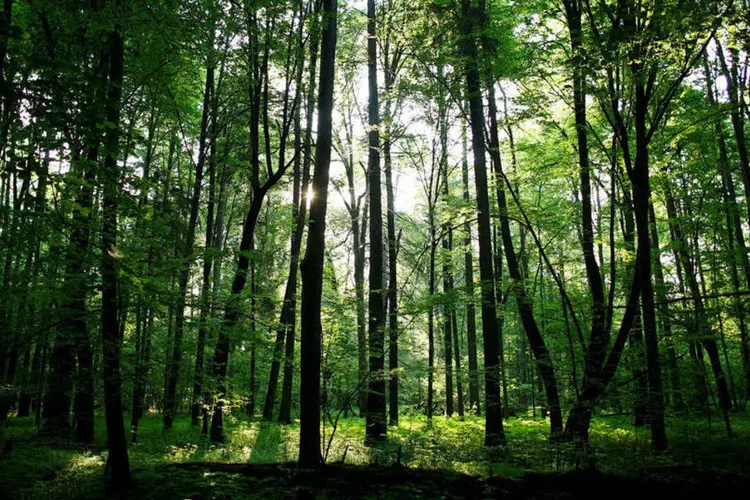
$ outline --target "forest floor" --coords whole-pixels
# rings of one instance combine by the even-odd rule
[[[727,439],[720,421],[668,419],[670,450],[660,455],[650,450],[648,428],[634,429],[628,417],[597,417],[592,426],[590,447],[587,454],[571,445],[548,442],[548,422],[530,417],[509,419],[506,423],[507,447],[490,455],[483,447],[483,419],[435,418],[430,426],[423,417],[402,416],[399,427],[389,429],[389,440],[374,447],[363,446],[364,419],[353,418],[341,419],[331,440],[331,425],[325,428],[328,467],[323,475],[299,472],[294,465],[298,449],[298,425],[283,426],[229,416],[226,422],[227,444],[212,447],[190,423],[188,418],[178,419],[170,432],[162,431],[160,415],[145,416],[139,430],[139,442],[129,448],[135,486],[131,492],[106,492],[103,477],[106,459],[104,418],[97,419],[96,445],[88,446],[39,438],[32,419],[12,419],[2,439],[12,442],[12,449],[0,455],[0,498],[104,498],[110,496],[141,498],[391,498],[479,498],[486,497],[523,498],[596,497],[621,498],[660,493],[695,498],[707,494],[716,498],[736,494],[742,498],[750,488],[750,412],[732,415],[734,438]],[[395,465],[400,452],[401,466]]]

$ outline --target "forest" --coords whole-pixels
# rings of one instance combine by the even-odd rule
[[[750,132],[750,5],[739,0],[0,0],[0,498],[591,498],[744,496],[750,486]]]

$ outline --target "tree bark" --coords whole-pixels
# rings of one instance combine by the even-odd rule
[[[467,95],[469,101],[470,119],[475,175],[475,184],[477,203],[479,246],[479,262],[482,303],[481,307],[485,362],[485,446],[496,446],[504,444],[505,440],[502,419],[502,411],[499,390],[499,334],[496,313],[492,259],[492,252],[487,173],[485,158],[486,150],[484,132],[485,121],[475,32],[484,16],[484,4],[475,5],[469,0],[461,0],[461,32],[463,36],[459,43],[459,49],[465,59],[463,71],[465,75]]]
[[[122,344],[121,330],[118,321],[118,278],[117,221],[120,173],[117,163],[117,155],[120,136],[120,120],[124,59],[124,44],[119,24],[115,26],[109,37],[109,83],[107,93],[106,120],[113,125],[105,131],[105,142],[106,152],[102,177],[103,188],[102,203],[103,220],[102,229],[102,308],[101,312],[103,352],[103,369],[105,412],[107,431],[108,460],[107,465],[113,490],[129,487],[131,480],[127,444],[125,433],[121,392],[120,353]],[[119,12],[123,10],[123,0],[115,0]]]
[[[332,138],[332,118],[336,44],[337,38],[337,0],[324,0],[322,18],[323,22],[318,105],[318,135],[312,188],[315,195],[311,202],[309,228],[305,256],[301,266],[302,282],[301,340],[301,398],[299,466],[303,468],[318,469],[321,462],[320,439],[320,374],[322,329],[320,308],[322,294],[325,239],[325,231]]]
[[[368,334],[369,364],[366,427],[366,436],[368,440],[383,440],[387,435],[386,403],[384,369],[385,310],[384,303],[385,291],[383,281],[383,241],[380,158],[380,132],[379,105],[377,79],[377,49],[375,7],[374,0],[367,0],[368,28],[367,52],[368,56],[368,88],[369,94],[368,117],[368,163],[370,214],[369,224],[370,234],[370,254],[368,287],[369,291],[368,304]]]
[[[474,292],[474,278],[471,224],[468,220],[464,225],[464,247],[464,267],[466,302],[466,320],[467,342],[469,373],[469,406],[477,415],[481,415],[481,405],[479,395],[479,378],[477,358],[476,319]],[[468,207],[470,202],[469,189],[468,156],[468,151],[465,124],[462,131],[462,165],[463,199]]]

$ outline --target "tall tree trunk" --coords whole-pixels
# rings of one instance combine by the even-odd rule
[[[296,238],[299,226],[298,215],[300,199],[301,178],[299,154],[295,154],[293,161],[294,166],[293,185],[292,218],[295,222],[290,244],[290,269],[279,324],[277,330],[262,417],[264,421],[271,421],[273,417],[273,411],[275,403],[279,376],[285,351],[285,339],[290,328],[294,328],[296,301],[296,273],[299,262],[299,257],[301,242],[301,234]],[[290,74],[293,67],[298,68],[294,73],[295,92],[291,118],[288,104],[292,80],[290,76],[286,77],[283,98],[284,105],[282,113],[282,122],[286,128],[292,120],[295,124],[295,151],[299,151],[299,102],[301,98],[303,49],[302,28],[303,24],[301,18],[295,26],[294,20],[297,16],[296,11],[289,26],[287,49],[286,66]],[[282,134],[279,148],[278,161],[280,165],[285,162],[286,144],[287,134]],[[299,42],[299,47],[294,57],[294,67],[292,63],[293,54],[292,43],[296,38]],[[300,18],[302,17],[301,1],[297,6]],[[297,33],[293,33],[296,27]]]
[[[325,240],[325,231],[332,138],[332,118],[336,44],[337,34],[337,0],[324,0],[322,18],[323,22],[318,107],[318,133],[312,190],[315,194],[310,207],[310,219],[305,256],[301,266],[302,282],[301,339],[301,402],[299,467],[318,469],[321,461],[320,440],[320,374],[322,329],[321,324],[321,305]]]
[[[633,190],[633,207],[635,216],[639,251],[636,264],[639,268],[641,284],[641,301],[643,320],[643,329],[647,363],[649,422],[651,427],[652,447],[657,450],[664,450],[667,446],[667,439],[664,421],[664,409],[659,350],[657,335],[652,274],[648,211],[650,202],[649,167],[649,141],[647,117],[649,99],[644,83],[645,73],[636,62],[631,68],[635,81],[635,161],[632,169],[628,172]]]
[[[143,403],[145,395],[146,381],[145,376],[149,362],[150,350],[150,336],[153,319],[153,308],[144,301],[143,293],[139,291],[137,296],[136,311],[136,357],[134,371],[131,416],[131,439],[133,443],[137,442],[137,434],[139,421],[143,413]],[[146,144],[146,153],[143,170],[142,182],[144,186],[141,191],[136,222],[136,234],[140,235],[143,230],[144,219],[143,214],[150,202],[148,197],[149,191],[148,183],[150,182],[151,170],[155,149],[154,136],[156,132],[156,112],[152,111],[149,120]],[[152,273],[152,265],[155,251],[153,245],[148,248],[148,254],[145,274],[150,277]]]
[[[398,243],[396,234],[394,190],[391,148],[392,142],[392,114],[391,94],[393,82],[391,63],[387,50],[384,55],[386,67],[385,72],[385,91],[387,98],[385,104],[385,124],[383,138],[383,149],[386,183],[387,209],[388,277],[388,294],[387,307],[389,337],[388,341],[389,361],[389,386],[388,390],[389,400],[389,425],[398,425],[399,386],[398,367],[398,340],[399,336],[398,323],[398,296],[397,267]]]
[[[453,366],[453,328],[452,319],[453,307],[449,302],[453,286],[453,280],[451,268],[451,252],[450,221],[445,221],[442,225],[441,252],[443,292],[442,318],[443,330],[443,349],[445,369],[445,415],[451,417],[454,411]],[[448,144],[447,110],[443,88],[438,91],[438,123],[440,147],[440,158],[441,194],[443,205],[447,206],[449,195]],[[443,66],[439,63],[438,70],[438,79],[443,81]]]
[[[319,9],[316,4],[313,15],[309,38],[310,48],[310,57],[308,73],[306,116],[304,139],[300,150],[301,135],[299,110],[301,106],[297,105],[298,115],[296,119],[295,144],[295,149],[302,153],[302,183],[300,191],[300,200],[296,212],[295,239],[292,244],[293,256],[296,242],[296,261],[293,271],[291,262],[287,287],[295,287],[290,292],[291,299],[288,308],[291,312],[291,318],[287,320],[289,324],[286,333],[284,375],[282,387],[282,397],[280,405],[278,422],[283,423],[291,423],[291,405],[294,374],[294,356],[296,325],[296,300],[297,274],[301,252],[301,247],[306,221],[308,198],[308,189],[310,181],[310,166],[312,158],[311,149],[312,142],[311,138],[315,103],[317,57],[319,46],[320,29],[318,17]],[[295,164],[295,176],[299,166],[299,154]],[[304,65],[299,61],[300,71]],[[301,82],[301,73],[297,80]],[[290,284],[293,278],[294,282]]]
[[[570,39],[575,118],[581,199],[581,219],[582,223],[581,242],[588,285],[591,296],[591,341],[585,353],[585,365],[590,366],[602,366],[609,340],[609,333],[605,315],[605,302],[602,273],[594,253],[594,235],[592,223],[591,182],[591,172],[587,131],[588,127],[586,103],[587,92],[583,53],[582,11],[583,3],[579,0],[563,0]]]
[[[370,245],[368,315],[369,313],[368,331],[369,364],[366,427],[366,437],[371,440],[383,440],[387,432],[384,362],[385,311],[384,302],[385,293],[383,281],[383,241],[380,158],[379,105],[377,79],[377,50],[375,0],[367,0],[368,28],[367,50],[368,58],[368,88],[369,94],[368,117],[368,163],[370,214]]]
[[[201,410],[203,393],[204,355],[206,339],[208,332],[208,319],[210,314],[211,272],[215,250],[213,244],[215,240],[214,230],[215,218],[214,220],[216,185],[216,151],[218,112],[218,99],[214,87],[214,75],[215,69],[213,64],[209,64],[207,71],[206,93],[209,97],[204,99],[204,105],[209,107],[210,118],[211,122],[209,134],[209,176],[207,208],[201,289],[200,294],[200,311],[194,375],[194,380],[191,410],[191,425],[196,426],[200,425]]]
[[[105,138],[106,153],[102,175],[103,192],[102,199],[103,222],[102,227],[102,308],[101,312],[102,330],[104,395],[107,433],[108,461],[107,466],[113,488],[121,489],[129,486],[131,480],[127,444],[125,433],[121,392],[120,354],[122,343],[121,330],[118,321],[118,280],[117,217],[121,175],[117,163],[117,154],[119,150],[120,124],[124,59],[124,45],[119,24],[115,26],[109,37],[109,84],[107,93],[106,120],[114,126],[106,129]],[[123,11],[122,0],[116,0],[119,12]]]
[[[484,18],[484,4],[475,5],[469,0],[461,0],[461,38],[459,48],[465,60],[463,70],[465,74],[470,113],[470,121],[473,149],[478,222],[479,248],[479,262],[482,304],[481,308],[485,361],[485,446],[503,445],[505,441],[502,419],[502,411],[499,390],[499,334],[497,321],[492,260],[492,251],[487,172],[485,160],[486,150],[484,132],[485,121],[475,32]]]
[[[641,427],[648,423],[648,397],[649,391],[648,380],[645,370],[645,356],[643,336],[643,325],[640,306],[634,320],[634,325],[630,332],[629,339],[629,347],[631,356],[630,367],[633,381],[634,395],[632,409],[635,427]],[[623,197],[622,211],[624,248],[630,253],[634,253],[636,248],[636,227],[631,192],[623,186],[622,199]],[[637,262],[630,262],[626,263],[627,276],[632,276]]]
[[[62,435],[69,430],[70,395],[73,391],[73,374],[76,354],[78,358],[78,384],[76,392],[76,441],[87,443],[94,442],[94,389],[92,367],[92,355],[86,319],[86,297],[88,286],[85,273],[85,258],[89,248],[90,219],[93,203],[93,185],[101,138],[97,128],[102,118],[100,110],[90,109],[89,129],[86,136],[86,159],[78,159],[82,183],[77,193],[73,211],[73,228],[68,246],[65,270],[61,325],[55,340],[50,357],[50,368],[49,389],[46,407],[47,417],[43,429],[44,434]],[[106,50],[102,50],[98,62],[96,83],[93,92],[94,98],[92,106],[103,102],[109,63]]]
[[[464,267],[466,302],[466,320],[467,342],[469,373],[469,406],[477,415],[481,414],[481,405],[479,395],[479,378],[477,358],[476,321],[474,291],[473,250],[472,241],[471,224],[468,220],[464,225]],[[468,156],[468,151],[465,124],[462,129],[462,164],[463,198],[464,202],[468,208],[470,202],[469,189]]]

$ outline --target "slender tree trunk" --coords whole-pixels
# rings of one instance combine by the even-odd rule
[[[645,370],[645,357],[641,308],[639,306],[634,321],[634,325],[629,334],[630,366],[633,381],[634,395],[632,408],[634,426],[641,427],[648,423],[648,397],[649,391],[648,380]],[[622,195],[623,201],[622,212],[624,246],[627,251],[633,253],[636,248],[635,237],[636,227],[631,192],[624,187]],[[627,262],[626,267],[628,276],[632,276],[637,262]]]
[[[102,327],[104,395],[107,431],[108,461],[107,466],[113,488],[120,489],[129,486],[131,480],[127,444],[125,433],[121,392],[120,354],[122,343],[121,331],[118,322],[118,293],[117,220],[120,174],[117,163],[117,155],[120,136],[120,117],[122,94],[124,51],[124,45],[118,24],[109,35],[109,84],[107,95],[106,118],[113,126],[105,131],[105,142],[107,153],[102,174],[103,192],[102,201],[103,223],[102,228],[102,309],[101,313]],[[116,4],[121,12],[123,0],[116,0]]]
[[[217,155],[216,151],[218,111],[218,98],[215,94],[214,75],[215,69],[213,65],[209,64],[207,74],[206,94],[209,98],[204,98],[204,106],[209,106],[211,123],[209,134],[209,176],[205,239],[205,246],[203,259],[202,280],[200,295],[200,312],[196,353],[191,411],[191,425],[195,427],[200,425],[201,410],[203,393],[204,357],[206,339],[208,332],[208,321],[210,314],[211,271],[214,257],[214,226],[216,171]]]
[[[369,265],[368,334],[369,361],[366,435],[368,440],[383,440],[387,434],[386,403],[384,369],[384,350],[385,318],[383,272],[383,241],[380,158],[379,105],[377,79],[377,49],[375,7],[374,0],[368,0],[367,6],[368,20],[368,38],[367,42],[369,103],[368,108],[368,143],[369,147],[368,162],[370,213],[370,260]]]
[[[479,378],[477,358],[476,322],[474,291],[473,253],[472,242],[471,223],[467,221],[464,225],[464,247],[464,267],[466,302],[466,320],[467,342],[469,373],[469,406],[477,415],[481,415],[481,407],[479,395]],[[464,202],[468,207],[470,202],[469,189],[468,156],[468,151],[465,124],[462,130],[462,163],[463,197]],[[502,341],[500,345],[502,350]]]
[[[490,218],[487,173],[485,158],[486,149],[485,145],[484,128],[485,124],[475,31],[479,26],[484,17],[484,4],[477,6],[468,0],[461,0],[461,29],[462,37],[459,48],[465,60],[465,72],[467,95],[469,101],[470,119],[474,162],[478,220],[479,250],[479,262],[482,303],[482,324],[485,360],[485,446],[503,445],[505,441],[502,418],[502,412],[499,390],[499,338],[494,287]]]
[[[301,247],[306,221],[308,198],[308,188],[310,181],[310,166],[312,158],[311,149],[311,139],[313,119],[315,107],[315,82],[320,31],[318,16],[318,7],[313,12],[313,20],[310,29],[310,56],[307,93],[306,121],[305,126],[302,163],[302,181],[299,206],[296,211],[297,216],[295,230],[295,239],[292,245],[292,256],[294,257],[295,241],[297,245],[296,256],[297,260],[292,271],[291,263],[287,287],[291,287],[291,280],[294,279],[293,288],[290,292],[291,298],[288,309],[291,313],[291,317],[287,320],[289,324],[286,335],[284,375],[282,387],[282,397],[280,405],[278,422],[283,423],[291,423],[291,406],[294,371],[294,356],[296,324],[296,300],[297,274],[301,252]],[[300,151],[301,132],[298,113],[296,121],[295,142],[295,150]],[[295,169],[299,169],[299,155],[295,164]],[[297,80],[301,82],[301,73]],[[303,65],[300,61],[300,72]]]
[[[93,205],[93,191],[96,163],[99,158],[99,144],[101,137],[97,127],[102,117],[98,109],[91,109],[86,144],[86,159],[78,159],[82,182],[77,194],[73,212],[73,227],[67,251],[65,274],[61,326],[55,340],[50,357],[50,368],[49,389],[46,407],[47,416],[43,429],[44,434],[63,435],[69,431],[70,396],[73,391],[73,372],[75,368],[75,356],[78,355],[78,386],[76,392],[76,440],[85,443],[94,442],[94,412],[93,375],[91,368],[92,356],[86,318],[86,297],[88,286],[85,273],[85,257],[89,249],[90,215]],[[109,62],[105,50],[101,51],[97,68],[97,85],[93,91],[94,104],[103,102]]]
[[[431,420],[433,415],[434,395],[434,374],[435,370],[434,353],[435,352],[434,341],[435,336],[434,329],[434,307],[431,301],[428,307],[428,387],[426,415],[428,420]],[[430,247],[429,266],[429,276],[428,293],[430,297],[433,297],[435,292],[435,277],[436,237],[436,232],[434,224],[433,208],[431,204],[428,217],[430,222],[430,238],[429,243]]]
[[[742,115],[743,104],[740,99],[740,82],[738,70],[739,58],[739,51],[733,47],[728,50],[732,58],[727,62],[722,45],[715,36],[717,47],[716,53],[719,59],[721,71],[725,80],[730,103],[730,116],[735,138],[735,142],[739,159],[739,165],[747,203],[748,217],[748,223],[750,223],[750,156],[748,152],[745,131],[745,121]]]
[[[389,358],[389,386],[388,390],[389,400],[389,425],[398,425],[399,386],[398,369],[398,340],[399,336],[398,317],[398,298],[397,267],[398,243],[396,234],[394,190],[391,148],[392,141],[391,132],[391,102],[390,95],[392,88],[391,68],[387,66],[385,73],[385,91],[388,98],[385,104],[385,125],[383,139],[383,149],[386,183],[387,211],[388,276],[388,295],[387,308],[389,340],[388,344]],[[387,65],[390,65],[388,52],[384,56]]]
[[[443,358],[445,365],[445,415],[451,417],[454,411],[453,366],[453,338],[452,317],[453,307],[449,302],[453,286],[453,281],[451,267],[451,255],[450,221],[445,221],[442,225],[442,249],[441,253],[443,292],[442,318],[443,330]],[[447,206],[449,196],[448,173],[448,137],[447,112],[444,93],[442,89],[438,93],[438,122],[440,146],[440,173],[442,182],[441,193],[443,204]],[[443,80],[443,65],[438,65],[438,79]]]
[[[735,291],[739,291],[740,285],[737,267],[737,256],[741,264],[745,280],[745,284],[750,290],[750,259],[747,254],[745,240],[734,181],[730,167],[727,147],[721,119],[717,118],[714,125],[717,144],[719,152],[719,164],[722,181],[722,193],[725,206],[727,221],[728,247],[732,257],[731,266],[733,286]],[[745,307],[741,298],[736,296],[734,304],[739,323],[743,365],[743,376],[745,383],[745,400],[750,399],[750,345],[745,318]],[[712,74],[708,65],[706,56],[704,60],[708,100],[711,108],[716,110],[717,106],[713,86]],[[736,241],[736,250],[733,248]]]
[[[139,291],[137,296],[136,311],[136,358],[135,362],[131,414],[131,439],[133,443],[137,442],[138,423],[143,413],[143,403],[145,395],[146,383],[145,376],[149,362],[150,350],[150,330],[153,320],[153,308],[144,301],[143,292]],[[144,222],[143,213],[149,204],[149,192],[148,183],[150,182],[151,168],[155,151],[154,136],[156,132],[156,112],[152,111],[149,119],[148,132],[146,143],[146,155],[144,164],[142,181],[146,187],[142,189],[139,204],[139,210],[136,222],[136,232],[140,237]],[[152,264],[154,256],[154,246],[149,246],[145,274],[150,277],[152,273]]]
[[[301,358],[301,410],[299,467],[318,469],[321,461],[320,438],[320,373],[322,332],[320,310],[322,296],[325,231],[332,138],[332,117],[337,27],[337,0],[325,0],[323,4],[323,21],[318,108],[318,134],[312,190],[315,194],[310,207],[310,221],[305,255],[302,265]]]
[[[633,168],[629,173],[633,189],[633,205],[636,223],[639,250],[636,265],[640,267],[641,281],[641,300],[643,319],[643,329],[646,353],[649,393],[648,397],[649,415],[653,449],[664,450],[667,446],[667,439],[664,421],[664,409],[660,359],[656,327],[650,246],[648,213],[650,201],[649,168],[649,158],[647,121],[648,99],[643,81],[644,76],[640,70],[633,69],[635,79],[635,139],[636,153]]]
[[[210,429],[210,438],[212,442],[224,442],[223,413],[227,389],[225,381],[230,347],[230,339],[229,332],[236,326],[240,313],[239,296],[244,289],[247,282],[248,272],[250,265],[250,253],[253,247],[253,239],[265,192],[262,187],[254,192],[249,209],[244,221],[237,267],[231,289],[231,295],[225,308],[223,323],[219,329],[218,337],[213,359],[213,375],[216,386],[217,399],[213,412]]]

